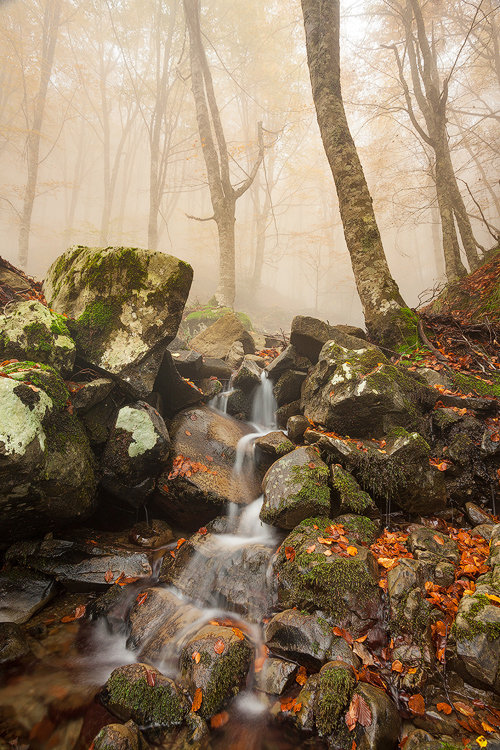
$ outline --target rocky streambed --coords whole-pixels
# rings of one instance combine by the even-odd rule
[[[0,539],[3,566],[0,575],[0,748],[134,750],[150,747],[203,750],[313,748],[335,750],[410,748],[500,747],[500,526],[496,511],[500,465],[499,404],[492,376],[476,390],[473,377],[456,379],[450,369],[390,358],[366,339],[364,331],[299,316],[292,321],[289,344],[251,333],[231,310],[187,342],[177,335],[192,271],[176,259],[130,248],[74,248],[53,264],[44,283],[45,300],[13,294],[0,319]]]

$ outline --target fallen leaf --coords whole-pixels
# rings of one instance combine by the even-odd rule
[[[192,658],[197,665],[200,662],[201,656],[199,652],[198,651],[194,651],[192,654]]]
[[[488,743],[485,737],[481,735],[476,738],[476,743],[482,748],[486,747]]]
[[[186,541],[186,539],[184,538],[179,538],[178,542],[177,540],[177,544],[176,546],[178,550]]]
[[[464,715],[469,717],[474,716],[475,712],[473,708],[462,702],[458,701],[457,702],[453,702],[453,707],[458,711]]]
[[[487,598],[492,602],[500,604],[500,597],[486,593]]]
[[[329,549],[328,549],[323,552],[324,556],[332,556],[332,551]]]
[[[348,552],[349,556],[353,556],[357,555],[358,551],[358,550],[356,547],[352,546],[348,546],[346,551]]]
[[[235,635],[236,635],[238,639],[242,640],[244,639],[244,635],[242,631],[239,629],[235,627],[232,627],[232,630]]]
[[[201,527],[198,531],[199,534],[203,536],[207,534],[207,528],[205,527]]]
[[[192,703],[191,709],[192,713],[198,711],[201,706],[203,697],[202,689],[198,687],[195,691]]]
[[[402,661],[396,660],[392,662],[391,669],[391,670],[398,673],[402,673],[403,669],[403,666],[401,662]]]
[[[185,433],[187,436],[191,436],[191,432],[187,430],[186,429]]]
[[[444,546],[444,542],[443,538],[436,534],[437,535],[433,535],[433,539],[439,544]]]
[[[296,679],[296,681],[299,685],[303,685],[306,683],[307,679],[307,673],[305,667],[301,666],[299,669],[295,679]]]
[[[222,728],[229,720],[229,716],[228,712],[224,711],[211,717],[210,721],[210,725],[212,729]]]
[[[111,570],[107,570],[104,576],[106,582],[109,583],[113,581],[114,577],[113,571]]]
[[[313,544],[306,549],[306,553],[310,554],[314,552],[316,548],[316,546],[317,545]]]
[[[295,549],[291,546],[287,546],[286,548],[285,546],[285,555],[287,560],[293,562],[295,558],[296,554],[296,553]]]
[[[425,705],[424,700],[422,695],[417,693],[417,694],[411,696],[408,702],[408,706],[411,712],[417,715],[425,715]]]
[[[148,685],[152,687],[156,686],[155,685],[156,677],[154,673],[149,671],[150,670],[146,669],[146,680]]]
[[[451,714],[453,709],[452,708],[449,704],[442,702],[437,704],[437,710],[446,714],[447,715]]]
[[[137,605],[141,605],[144,603],[148,596],[148,592],[143,592],[145,593],[140,594],[136,597],[136,601]]]
[[[222,654],[225,648],[225,643],[220,637],[214,644],[213,648],[216,653],[220,655],[221,654]]]
[[[372,714],[370,709],[364,698],[356,692],[352,699],[347,713],[345,719],[350,732],[352,731],[358,722],[362,726],[366,727],[371,725],[372,721]]]

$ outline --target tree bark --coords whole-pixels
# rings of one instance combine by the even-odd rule
[[[21,268],[26,269],[28,260],[32,213],[36,196],[36,189],[38,177],[40,145],[48,86],[51,75],[58,32],[61,7],[61,0],[48,0],[45,9],[43,24],[42,51],[40,66],[40,79],[38,91],[36,97],[32,126],[28,133],[26,146],[27,156],[27,180],[24,191],[23,206],[20,221],[18,262]]]
[[[339,36],[340,16],[339,0],[302,0],[308,61],[313,95],[321,135],[336,187],[346,243],[349,251],[357,289],[362,303],[367,328],[375,339],[389,346],[401,341],[402,336],[397,321],[402,320],[401,311],[406,305],[389,270],[373,209],[372,201],[355,145],[349,129],[342,98],[340,78],[340,40]]]

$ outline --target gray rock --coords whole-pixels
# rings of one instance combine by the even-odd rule
[[[440,371],[425,367],[416,367],[416,373],[422,377],[430,387],[435,387],[436,385],[440,385],[447,389],[453,389],[453,380],[445,372],[444,368]]]
[[[9,622],[21,624],[29,620],[31,616],[44,607],[56,594],[59,588],[56,582],[50,577],[25,568],[15,567],[0,572],[0,622]]]
[[[300,416],[293,416],[288,419],[286,426],[286,429],[288,437],[291,441],[296,443],[300,441],[303,437],[306,431],[310,426],[310,424],[306,417]]]
[[[199,380],[214,377],[222,381],[226,381],[229,380],[232,374],[232,370],[230,366],[221,359],[217,358],[204,356],[202,364],[197,376]]]
[[[259,516],[265,523],[285,529],[291,529],[306,518],[315,515],[330,515],[330,490],[328,486],[328,468],[315,450],[309,447],[301,447],[277,460],[265,475],[262,485],[264,496],[264,502]]]
[[[187,689],[192,699],[197,689],[202,689],[202,703],[197,713],[203,718],[207,719],[218,712],[230,698],[237,694],[244,686],[253,656],[253,648],[247,637],[240,631],[236,631],[232,628],[214,625],[206,625],[197,632],[183,648],[180,661],[181,665],[181,682]],[[198,660],[192,656],[197,653],[204,657]]]
[[[308,614],[292,608],[279,613],[273,617],[265,627],[264,634],[265,643],[272,653],[279,655],[313,669],[317,669],[327,660],[333,641],[337,639],[333,634],[331,625],[323,618],[316,614]]]
[[[27,656],[30,652],[30,648],[18,624],[10,623],[0,622],[0,669],[10,666]]]
[[[478,525],[473,528],[471,533],[474,535],[478,535],[484,538],[488,543],[491,539],[495,525],[494,523],[484,523]]]
[[[116,392],[111,396],[109,396],[92,407],[80,417],[86,431],[89,441],[91,445],[101,447],[108,439],[114,423],[117,407],[126,401],[123,395],[119,396]]]
[[[384,690],[373,685],[359,682],[356,687],[354,693],[362,697],[368,706],[372,716],[372,722],[365,728],[358,723],[352,733],[357,744],[358,750],[395,750],[398,746],[402,722],[396,705]]]
[[[324,344],[331,339],[331,329],[330,325],[320,320],[310,317],[298,315],[294,317],[291,325],[290,342],[297,350],[301,355],[307,357],[312,363],[316,363],[320,352]]]
[[[275,385],[273,391],[278,407],[279,407],[297,400],[301,398],[301,387],[306,377],[306,373],[296,370],[289,370],[281,375]]]
[[[149,746],[144,739],[137,725],[131,720],[123,724],[109,724],[104,727],[93,740],[93,746],[95,750],[147,750]]]
[[[209,402],[222,392],[223,388],[222,384],[219,380],[215,379],[206,378],[201,380],[197,381],[197,385],[202,392],[203,396],[205,402]]]
[[[153,586],[141,590],[137,596],[129,615],[129,636],[127,640],[127,648],[137,650],[144,650],[162,626],[166,622],[183,606],[183,601],[170,590],[161,586]]]
[[[115,387],[115,382],[108,378],[96,378],[96,379],[86,383],[73,382],[67,383],[70,396],[71,403],[76,414],[81,415],[88,411],[97,404],[104,400]]]
[[[72,371],[76,355],[76,347],[67,327],[65,318],[49,309],[44,305],[36,300],[25,300],[9,304],[6,314],[0,315],[0,361],[15,359],[22,361],[31,361],[51,365],[64,378],[68,378]]]
[[[261,671],[256,674],[256,685],[258,689],[271,695],[281,695],[293,681],[297,672],[297,666],[293,662],[287,661],[277,658],[267,658],[264,662]]]
[[[308,358],[301,355],[293,345],[289,345],[274,359],[266,366],[266,370],[270,379],[276,382],[281,375],[291,370],[306,372],[311,368],[312,363]]]
[[[409,551],[413,553],[416,559],[424,561],[429,553],[439,558],[443,558],[456,564],[460,561],[460,554],[458,546],[456,542],[448,536],[428,527],[421,526],[412,530],[408,538],[407,543]]]
[[[97,503],[95,496],[96,479],[94,472],[95,461],[82,426],[65,408],[69,395],[63,382],[53,369],[47,366],[20,362],[0,367],[0,457],[2,476],[0,491],[0,546],[36,534],[40,534],[86,518],[95,510]]]
[[[188,264],[164,253],[128,247],[93,248],[74,246],[57,259],[48,270],[43,287],[49,306],[57,312],[65,313],[75,321],[71,328],[79,352],[84,359],[115,376],[134,398],[143,398],[151,391],[166,345],[175,338],[194,272]]]
[[[233,312],[228,312],[206,329],[192,339],[189,344],[190,348],[200,352],[207,357],[222,358],[226,357],[231,347],[235,341],[239,341],[243,344],[244,353],[255,353],[255,345],[251,335]]]
[[[139,648],[139,653],[141,660],[147,663],[155,664],[160,667],[163,673],[176,677],[179,667],[179,655],[185,645],[200,629],[206,623],[207,615],[192,605],[181,602],[158,627],[152,628],[144,646]],[[168,601],[166,605],[170,608],[172,601]]]
[[[232,386],[241,390],[250,395],[256,386],[260,385],[261,381],[261,376],[262,370],[256,363],[249,360],[244,360],[238,370],[234,374],[231,380]]]
[[[314,703],[318,686],[319,678],[319,674],[317,673],[308,677],[306,682],[296,699],[296,704],[300,704],[300,708],[298,712],[293,712],[293,720],[298,729],[311,731],[315,728],[314,717]]]
[[[226,409],[228,414],[241,421],[246,422],[250,420],[252,409],[252,404],[248,395],[242,390],[238,388],[233,388],[227,395],[226,401],[227,405]]]
[[[306,417],[334,432],[359,438],[379,438],[386,435],[393,427],[424,428],[423,413],[431,408],[437,399],[438,392],[419,384],[402,369],[390,364],[379,350],[368,348],[353,350],[342,347],[330,341],[321,350],[318,362],[308,375],[302,389],[301,406]]]
[[[465,506],[465,511],[468,519],[473,526],[477,526],[483,524],[495,524],[490,514],[481,508],[473,502],[468,502]]]
[[[199,376],[198,374],[203,364],[203,355],[190,349],[178,350],[172,350],[169,345],[168,351],[169,350],[176,368],[180,375],[191,380],[197,380]]]
[[[295,445],[291,442],[282,431],[274,431],[257,438],[254,442],[254,451],[256,464],[261,472],[265,473],[276,460],[289,453],[295,449]]]
[[[199,388],[181,376],[178,372],[170,352],[166,351],[161,362],[154,384],[153,389],[161,396],[166,414],[171,417],[178,412],[192,405],[200,403],[203,398],[203,394]]]
[[[233,469],[238,441],[252,432],[252,428],[214,411],[206,406],[183,411],[174,418],[169,428],[171,443],[171,457],[166,470],[158,479],[156,501],[163,512],[171,519],[192,529],[201,527],[220,514],[230,501],[242,507],[259,495],[260,483],[250,466],[243,476],[235,476]],[[191,472],[189,477],[183,469],[179,456],[187,458],[193,463],[199,464],[201,468]],[[173,460],[177,461],[174,468]]]
[[[290,417],[294,416],[301,415],[301,404],[300,399],[291,403],[285,405],[277,409],[275,414],[276,420],[278,427],[285,427]]]
[[[225,358],[228,365],[232,370],[237,370],[241,365],[245,357],[245,350],[242,343],[238,340],[233,343],[230,348]]]
[[[168,459],[170,448],[170,439],[165,423],[157,411],[143,401],[139,401],[120,408],[117,413],[115,423],[105,447],[101,462],[103,468],[102,485],[112,494],[136,507],[144,503],[154,489],[156,476],[161,472],[162,466]]]
[[[128,535],[130,543],[150,549],[154,549],[161,548],[173,540],[174,535],[169,525],[164,521],[157,519],[153,519],[149,522],[140,522],[134,525]]]

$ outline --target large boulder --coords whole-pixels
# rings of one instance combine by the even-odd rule
[[[352,349],[360,346],[376,348],[366,342],[366,335],[362,329],[350,326],[332,326],[321,320],[307,316],[294,316],[291,326],[290,342],[302,356],[307,357],[312,363],[316,364],[321,350],[325,343],[332,340],[344,347]]]
[[[190,265],[178,259],[160,252],[127,247],[92,248],[74,245],[55,261],[49,269],[44,282],[44,293],[51,307],[57,312],[67,314],[72,320],[69,324],[80,354],[84,359],[114,375],[136,398],[144,398],[151,390],[167,344],[175,338],[194,273]]]
[[[192,529],[198,528],[225,511],[228,501],[242,506],[255,499],[260,494],[260,482],[250,465],[243,475],[233,472],[239,440],[252,432],[252,428],[204,406],[181,411],[172,421],[169,427],[171,442],[170,457],[165,470],[158,479],[156,498],[157,504],[173,520]]]
[[[380,351],[372,348],[347,349],[330,341],[321,350],[318,362],[308,375],[302,388],[301,406],[306,417],[336,433],[358,438],[380,438],[396,427],[424,429],[423,412],[432,408],[437,399],[438,393],[415,380],[402,369],[390,363]]]
[[[328,467],[321,459],[317,451],[310,447],[301,447],[296,449],[274,462],[264,477],[262,487],[264,495],[264,501],[260,514],[261,521],[285,529],[292,529],[305,519],[315,515],[330,516],[330,490],[328,485],[329,473]]]
[[[25,622],[39,610],[43,608],[58,592],[59,588],[53,578],[22,567],[12,567],[11,569],[0,572],[0,622],[10,622],[21,624]]]
[[[0,368],[0,536],[0,545],[57,529],[69,523],[87,518],[96,509],[94,461],[85,432],[77,419],[65,408],[69,395],[63,382],[50,366],[19,362]]]
[[[251,335],[245,328],[243,324],[233,312],[228,311],[225,315],[191,340],[189,344],[190,348],[200,352],[205,356],[213,358],[222,358],[226,357],[235,341],[240,341],[242,345],[245,354],[253,354],[255,351],[255,345]]]
[[[5,314],[0,317],[0,361],[15,359],[25,361],[32,361],[51,365],[64,379],[70,376],[76,356],[76,346],[71,337],[64,318],[36,300],[24,300],[20,302],[10,304]]]

